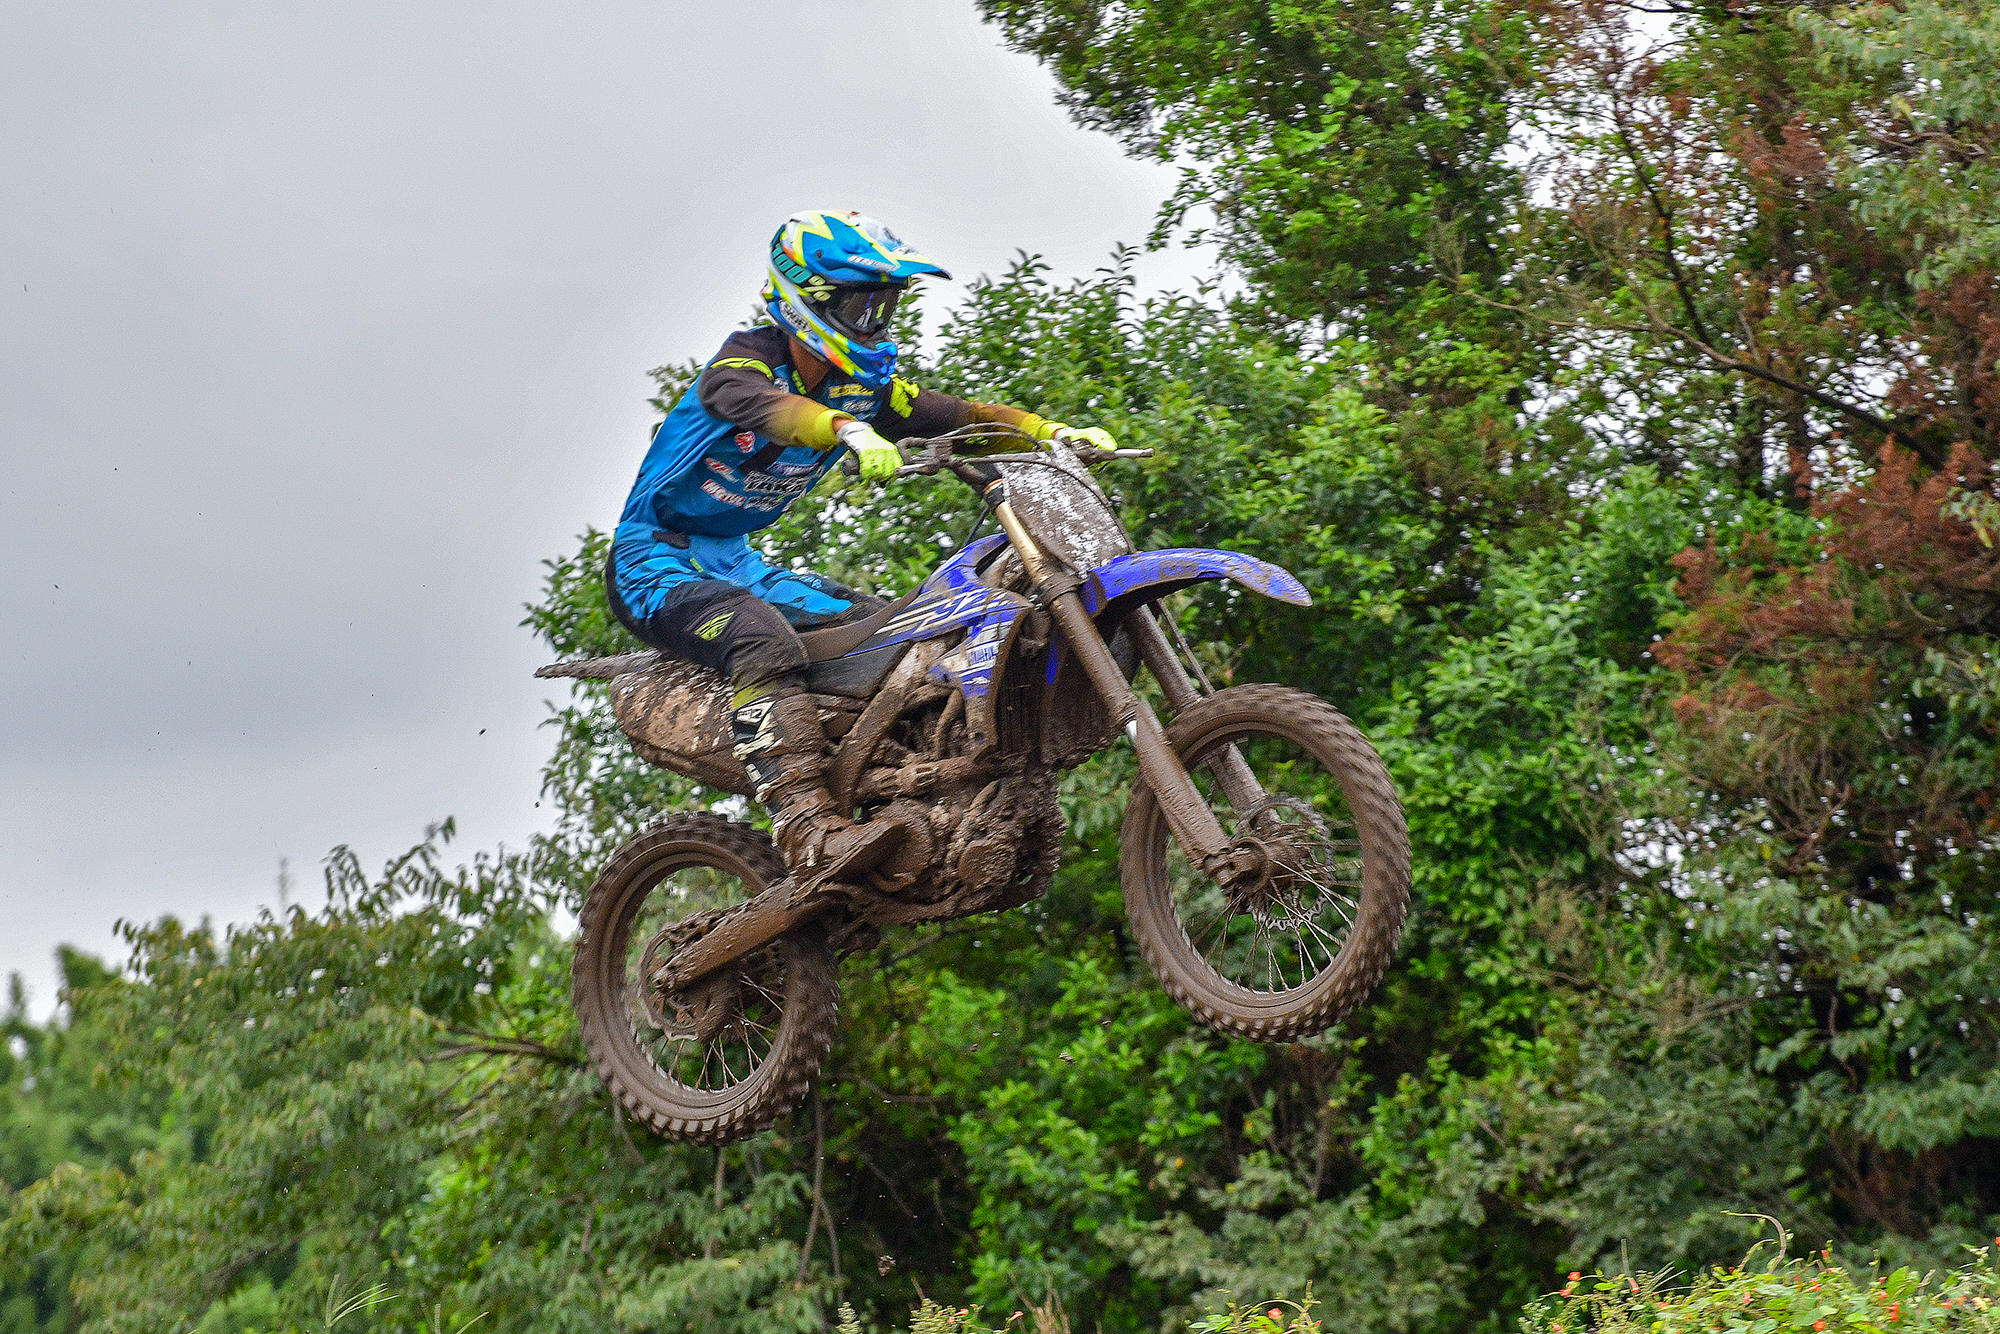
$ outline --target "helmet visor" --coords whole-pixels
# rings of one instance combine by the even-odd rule
[[[901,285],[855,285],[839,287],[821,308],[833,324],[844,332],[872,341],[889,325],[903,290]]]

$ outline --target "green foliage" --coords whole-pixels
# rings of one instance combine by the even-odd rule
[[[990,1325],[979,1306],[953,1308],[925,1297],[910,1314],[908,1334],[1069,1334],[1070,1323],[1066,1312],[1058,1305],[1030,1305],[1028,1311],[1015,1310],[1002,1325]],[[1187,1327],[1192,1334],[1320,1334],[1323,1324],[1312,1316],[1315,1304],[1309,1293],[1300,1301],[1279,1299],[1243,1306],[1232,1299],[1196,1319]],[[866,1328],[852,1307],[842,1303],[836,1334],[866,1334]]]
[[[1882,108],[1875,117],[1861,117],[1837,148],[1836,168],[1856,197],[1856,212],[1868,223],[1913,238],[1922,257],[1911,278],[1918,291],[1935,290],[1963,277],[2000,268],[2000,95],[1989,75],[2000,62],[2000,8],[1990,4],[1917,3],[1798,12],[1793,20],[1810,41],[1822,67],[1869,86]]]
[[[1520,1324],[1524,1334],[1706,1334],[1717,1329],[1728,1334],[1902,1334],[1907,1331],[2000,1329],[2000,1282],[1987,1247],[1975,1248],[1972,1261],[1950,1270],[1919,1271],[1908,1267],[1852,1271],[1830,1263],[1831,1251],[1789,1260],[1775,1248],[1759,1262],[1760,1247],[1739,1265],[1702,1269],[1683,1285],[1665,1273],[1591,1275],[1572,1270],[1563,1289],[1534,1303]]]
[[[1430,251],[1439,222],[1481,238],[1501,221],[1521,178],[1502,152],[1510,129],[1503,96],[1509,66],[1523,57],[1533,31],[1525,16],[1473,0],[1432,0],[1417,5],[1231,2],[1204,5],[1198,14],[1168,3],[1108,4],[1095,0],[984,0],[980,7],[1021,46],[1046,60],[1072,91],[1072,104],[1087,122],[1112,130],[1147,156],[1186,163],[1186,182],[1168,211],[1171,220],[1199,205],[1212,210],[1225,257],[1285,316],[1337,320],[1395,305],[1437,271]]]
[[[2000,1222],[2000,963],[1993,941],[2000,848],[2000,507],[1987,466],[2000,449],[1994,6],[1981,0],[1845,7],[1520,5],[1454,0],[1208,4],[985,0],[1006,38],[1050,63],[1075,114],[1187,170],[1160,234],[1208,226],[1227,270],[1214,287],[1141,299],[1128,252],[1065,282],[1030,255],[972,288],[932,341],[902,329],[920,383],[1110,429],[1158,455],[1104,473],[1140,543],[1238,548],[1293,568],[1316,599],[1304,612],[1213,587],[1169,608],[1215,680],[1283,680],[1323,694],[1356,719],[1389,760],[1410,818],[1418,905],[1401,959],[1371,1004],[1312,1042],[1263,1049],[1199,1031],[1155,986],[1123,929],[1116,832],[1133,767],[1118,748],[1063,780],[1070,841],[1047,899],[1001,917],[895,934],[842,972],[844,1029],[814,1102],[763,1136],[718,1154],[635,1134],[585,1067],[568,1007],[564,913],[615,845],[666,807],[741,804],[639,763],[591,683],[554,707],[543,797],[554,827],[527,852],[446,868],[443,830],[375,877],[335,854],[326,905],[223,932],[166,921],[133,928],[120,968],[69,955],[59,1018],[0,1020],[0,1331],[319,1330],[334,1292],[396,1292],[342,1318],[347,1329],[761,1330],[888,1327],[917,1303],[917,1330],[1068,1330],[1488,1332],[1612,1330],[1988,1328],[1989,1270],[1946,1270]],[[770,552],[882,592],[904,591],[973,531],[976,502],[951,481],[820,491],[771,534]],[[526,625],[560,657],[632,651],[602,599],[603,533],[552,560]],[[1757,1213],[1831,1240],[1816,1261],[1726,1266],[1756,1238]],[[693,374],[680,362],[655,372],[663,410]],[[1538,1300],[1565,1269],[1617,1275]]]

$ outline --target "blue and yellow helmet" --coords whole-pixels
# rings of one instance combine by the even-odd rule
[[[912,279],[925,275],[950,276],[941,266],[914,250],[882,224],[855,212],[811,211],[790,217],[772,237],[769,272],[763,295],[772,318],[804,344],[850,377],[877,388],[887,384],[894,371],[898,348],[886,334],[899,297]]]

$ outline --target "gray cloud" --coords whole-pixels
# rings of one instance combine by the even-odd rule
[[[527,676],[540,655],[516,622],[546,557],[615,514],[647,436],[646,367],[707,353],[749,308],[770,229],[797,207],[855,206],[887,218],[962,275],[998,269],[1023,246],[1078,274],[1145,230],[1172,177],[1067,124],[1043,75],[958,4],[817,2],[744,7],[616,4],[119,5],[16,7],[0,62],[0,331],[0,552],[4,550],[0,869],[10,920],[0,968],[27,972],[45,1009],[57,939],[111,951],[110,920],[169,912],[237,918],[270,901],[279,856],[303,873],[335,841],[385,857],[452,812],[470,843],[518,842],[534,828],[543,690]],[[1189,261],[1167,254],[1146,270],[1162,282],[1184,279]]]

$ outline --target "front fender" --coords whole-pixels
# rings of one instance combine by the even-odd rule
[[[1225,578],[1268,597],[1297,606],[1311,606],[1311,595],[1291,573],[1274,564],[1236,552],[1214,549],[1183,548],[1142,551],[1119,556],[1091,570],[1079,592],[1087,610],[1095,617],[1115,606],[1121,615],[1126,607],[1149,601],[1197,582]]]

